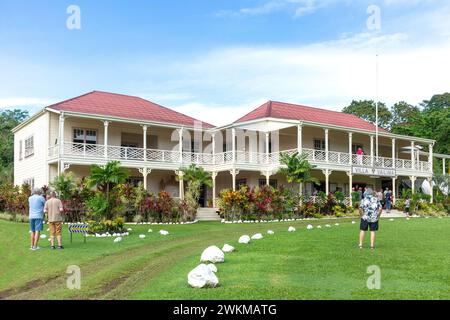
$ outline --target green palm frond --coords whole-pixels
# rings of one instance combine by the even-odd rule
[[[301,155],[297,152],[291,155],[285,153],[281,153],[281,157],[280,162],[285,167],[280,168],[278,172],[286,177],[286,180],[290,183],[296,183],[311,182],[317,185],[321,184],[316,178],[312,176],[311,172],[315,167],[308,162],[306,154]]]
[[[192,164],[188,167],[182,168],[179,170],[183,172],[183,180],[188,182],[195,181],[199,183],[201,185],[205,185],[209,187],[212,187],[212,180],[211,173],[206,171],[202,168],[195,165],[196,164]]]

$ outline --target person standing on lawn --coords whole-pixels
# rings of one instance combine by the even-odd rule
[[[381,189],[377,192],[376,193],[377,199],[379,200],[383,208],[384,206],[384,195],[382,189]]]
[[[387,213],[389,213],[391,212],[392,204],[392,192],[391,190],[387,190],[389,191],[385,194],[385,198],[386,208]]]
[[[28,199],[29,205],[29,216],[30,232],[31,230],[30,237],[30,243],[31,241],[30,250],[37,250],[41,248],[37,246],[40,238],[40,233],[43,229],[43,223],[44,213],[43,211],[45,203],[45,199],[42,195],[42,190],[38,188],[34,188],[32,194]]]
[[[56,236],[58,244],[58,249],[63,249],[62,242],[62,225],[63,219],[62,215],[63,211],[63,206],[61,200],[57,198],[56,192],[54,190],[50,195],[50,199],[46,201],[44,211],[48,216],[48,218],[50,233],[51,249],[55,249],[55,244],[54,242]]]
[[[370,229],[370,248],[374,249],[375,242],[376,232],[379,228],[379,218],[382,211],[382,207],[380,202],[377,197],[373,196],[373,190],[370,188],[366,188],[366,196],[361,202],[359,209],[361,217],[360,229],[359,242],[359,248],[362,249],[365,236],[365,232]]]

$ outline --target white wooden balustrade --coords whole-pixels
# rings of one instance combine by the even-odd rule
[[[60,155],[94,159],[97,158],[107,158],[108,160],[153,162],[166,163],[176,163],[206,165],[219,165],[235,163],[237,164],[276,165],[280,165],[281,154],[287,154],[291,155],[297,152],[297,149],[288,150],[270,153],[264,153],[241,151],[234,152],[230,151],[215,154],[207,153],[183,152],[181,155],[183,161],[180,161],[180,151],[150,149],[116,146],[107,146],[105,151],[105,145],[65,142],[61,151],[59,145],[55,145],[48,148],[48,156],[51,158]],[[324,163],[347,166],[351,165],[371,167],[373,162],[373,166],[380,168],[397,169],[412,170],[426,172],[430,170],[429,162],[419,161],[414,163],[414,168],[411,160],[400,159],[396,159],[394,164],[393,158],[383,157],[373,157],[369,155],[350,155],[344,152],[329,151],[327,156],[325,151],[304,148],[303,153],[310,162],[319,164]]]

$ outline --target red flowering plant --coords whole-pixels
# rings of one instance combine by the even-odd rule
[[[173,200],[171,196],[168,192],[164,191],[160,191],[158,195],[156,202],[156,212],[158,213],[159,221],[171,221],[172,219],[173,210],[172,209],[174,205],[173,204]]]
[[[259,220],[264,217],[265,218],[267,218],[273,211],[271,205],[274,199],[275,194],[273,188],[269,186],[265,186],[258,189],[256,193],[256,197],[254,202],[256,218]]]

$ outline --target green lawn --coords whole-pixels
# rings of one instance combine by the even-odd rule
[[[134,230],[122,243],[114,244],[112,238],[89,238],[86,245],[79,236],[71,245],[65,229],[65,251],[50,251],[47,239],[41,242],[42,250],[30,251],[28,245],[28,225],[0,221],[0,298],[7,299],[244,299],[450,299],[450,255],[448,251],[450,240],[450,219],[421,219],[410,219],[382,220],[376,251],[357,249],[358,224],[351,224],[349,219],[326,221],[234,225],[215,223],[200,223],[192,225],[152,226],[131,226]],[[225,263],[217,265],[220,287],[213,289],[192,289],[187,284],[187,273],[198,265],[201,251],[211,244],[221,247],[225,242],[236,247],[236,251],[225,256]],[[82,276],[82,290],[67,290],[65,269],[70,265],[80,265]],[[367,266],[376,265],[381,268],[381,290],[370,290],[366,288]],[[236,243],[240,235],[262,232],[265,239],[252,241],[248,246]],[[308,223],[315,225],[332,224],[332,228],[305,230]],[[171,234],[165,237],[156,232],[161,229],[169,230]],[[297,232],[288,234],[287,229],[291,224],[297,228]],[[268,229],[274,230],[276,235],[265,235]],[[144,240],[138,238],[140,232],[148,235]],[[152,228],[154,233],[147,233],[147,228]],[[341,226],[334,226],[337,221]]]

